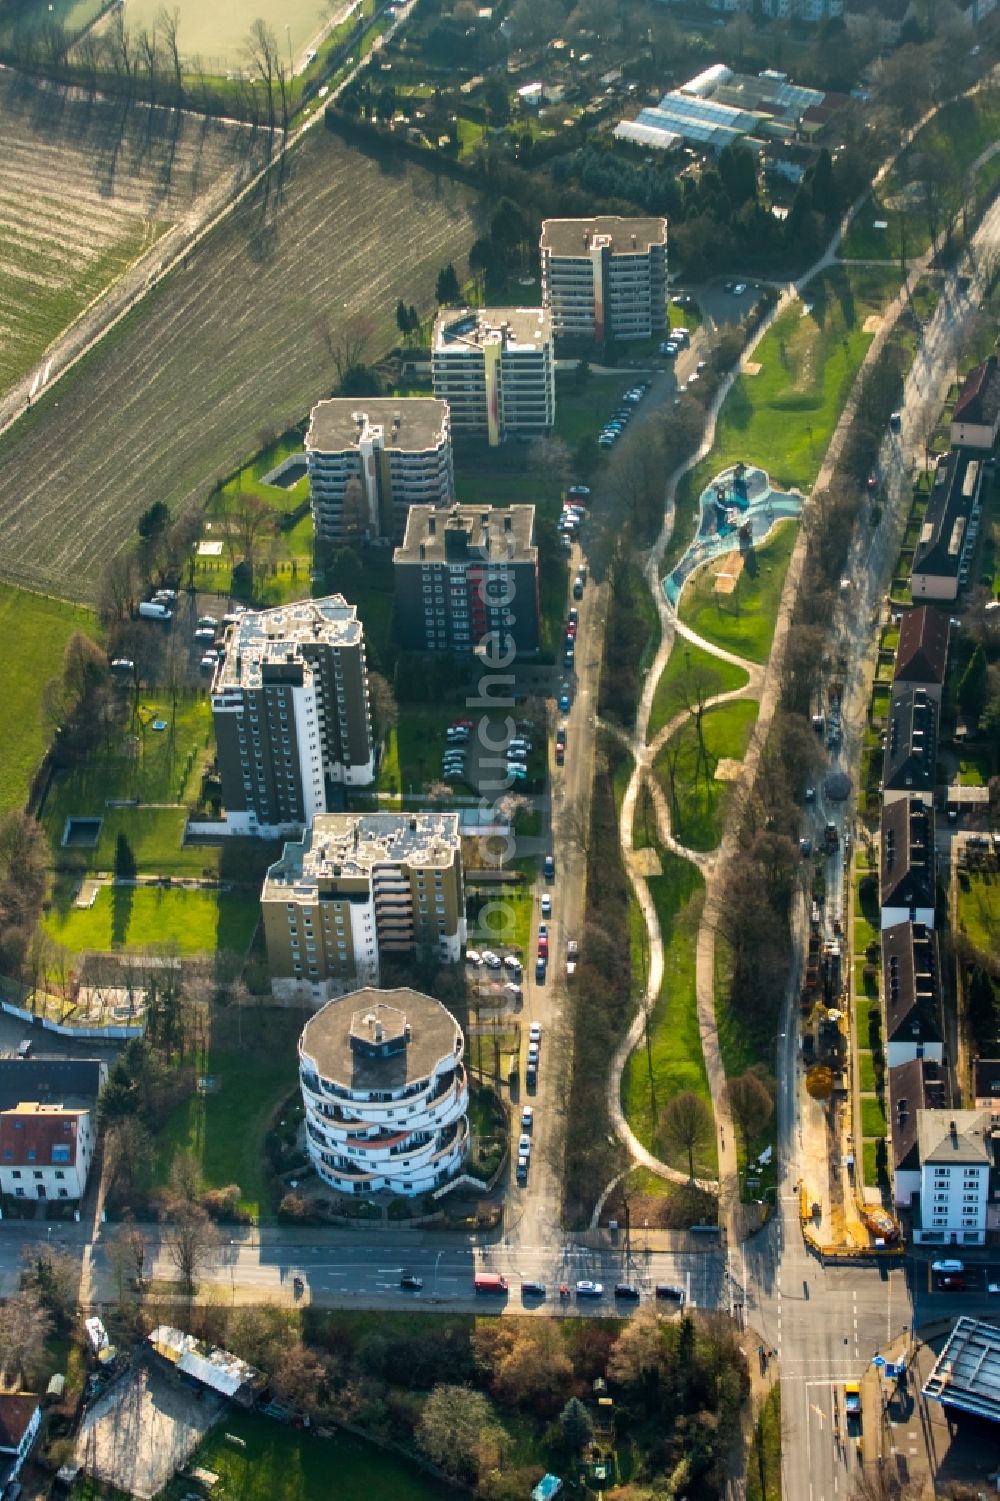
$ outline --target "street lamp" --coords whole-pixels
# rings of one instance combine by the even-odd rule
[[[442,1248],[437,1254],[435,1259],[434,1268],[433,1294],[436,1298],[438,1289],[438,1271],[441,1258],[444,1253]]]
[[[234,1306],[235,1300],[235,1262],[237,1251],[237,1244],[235,1240],[230,1240],[230,1259],[231,1281],[231,1306]]]

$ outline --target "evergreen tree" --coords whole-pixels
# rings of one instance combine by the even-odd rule
[[[580,1400],[575,1397],[571,1397],[560,1414],[559,1422],[565,1442],[574,1455],[580,1453],[593,1437],[593,1424],[589,1413]]]
[[[456,272],[453,263],[449,263],[438,271],[436,283],[436,299],[439,305],[455,304],[460,299],[460,288]]]

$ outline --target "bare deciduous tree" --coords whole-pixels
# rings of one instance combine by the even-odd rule
[[[196,1292],[199,1275],[210,1262],[218,1247],[218,1235],[207,1213],[197,1204],[180,1198],[171,1202],[169,1209],[171,1223],[165,1242],[169,1258],[178,1273],[185,1292],[191,1297]]]
[[[711,1139],[712,1129],[712,1113],[702,1098],[691,1091],[686,1091],[673,1097],[665,1106],[660,1127],[660,1133],[667,1144],[687,1157],[689,1177],[695,1178],[695,1153]]]

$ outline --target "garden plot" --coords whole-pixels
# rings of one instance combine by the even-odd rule
[[[191,215],[197,218],[263,160],[263,147],[246,128],[138,105],[124,111],[121,101],[94,98],[6,71],[0,73],[0,116],[3,120],[4,151],[0,157],[0,394],[33,371],[32,388],[36,398],[54,371],[44,353],[53,340],[143,253],[172,227]]]

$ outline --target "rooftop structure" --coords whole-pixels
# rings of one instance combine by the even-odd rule
[[[964,1316],[957,1320],[922,1390],[922,1396],[954,1409],[1000,1423],[1000,1330],[995,1325]]]
[[[460,1168],[468,1147],[468,1086],[463,1064],[464,1040],[456,1020],[440,1002],[408,987],[388,991],[366,988],[331,1001],[306,1023],[299,1042],[300,1078],[305,1109],[308,1153],[321,1179],[337,1191],[351,1193],[384,1189],[409,1195],[438,1188]]]
[[[175,1327],[160,1325],[149,1334],[148,1341],[156,1353],[190,1378],[227,1398],[248,1406],[252,1404],[255,1395],[267,1383],[263,1374],[234,1354],[217,1347],[212,1347]]]
[[[665,151],[686,144],[717,152],[744,139],[790,141],[808,125],[807,117],[833,105],[832,97],[810,88],[793,84],[785,74],[768,69],[757,76],[738,74],[723,64],[716,64],[664,95],[657,105],[642,109],[635,120],[623,120],[615,129],[615,137]]]
[[[894,684],[891,690],[882,779],[883,803],[918,795],[928,802],[932,801],[936,778],[937,728],[938,706],[925,687],[905,682]]]
[[[951,415],[951,442],[956,447],[987,451],[993,448],[1000,426],[1000,369],[995,353],[969,373]]]
[[[947,1102],[946,1084],[940,1063],[924,1058],[913,1058],[888,1069],[890,1120],[895,1201],[897,1207],[908,1207],[920,1186],[920,1164],[918,1146],[918,1114],[924,1110],[943,1110]]]
[[[936,887],[936,871],[934,841],[934,817],[932,808],[916,797],[903,797],[882,806],[880,828],[880,893],[881,925],[883,929],[908,920],[933,928],[935,919]]]
[[[943,612],[928,606],[915,606],[905,612],[901,622],[894,671],[894,682],[923,687],[939,705],[946,671],[950,628],[948,616]]]
[[[0,1492],[5,1493],[7,1484],[15,1481],[28,1455],[41,1426],[41,1400],[37,1395],[20,1392],[0,1393]]]
[[[11,1110],[23,1101],[62,1106],[88,1106],[96,1103],[106,1078],[107,1066],[102,1060],[48,1058],[0,1059],[0,1111]]]
[[[994,1151],[990,1114],[985,1111],[948,1109],[919,1111],[917,1128],[921,1178],[919,1212],[914,1214],[912,1237],[916,1244],[981,1246],[985,1242]]]
[[[983,472],[981,462],[958,449],[939,460],[931,493],[911,567],[911,593],[915,602],[925,599],[955,600],[960,586],[968,581],[962,577],[971,557],[972,545],[969,535],[970,523],[979,516]]]
[[[978,1109],[989,1110],[993,1116],[1000,1116],[1000,1059],[976,1059],[973,1064],[973,1085],[974,1107]]]
[[[212,686],[213,692],[223,692],[227,687],[258,688],[267,680],[282,680],[289,662],[294,662],[299,670],[295,676],[306,684],[312,684],[318,671],[316,656],[296,649],[320,643],[331,648],[357,648],[363,644],[363,629],[355,606],[347,603],[343,596],[335,595],[320,599],[304,600],[262,611],[246,611],[227,629],[225,653],[218,665]]]
[[[939,1063],[943,1062],[943,1039],[939,965],[935,934],[920,923],[902,922],[882,930],[882,979],[886,1017],[886,1057],[891,1069],[913,1058],[931,1059]]]

